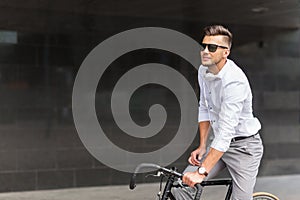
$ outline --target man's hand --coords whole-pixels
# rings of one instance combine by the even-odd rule
[[[185,183],[191,187],[193,187],[196,185],[194,184],[200,183],[204,180],[205,176],[204,175],[200,175],[197,171],[193,172],[189,172],[185,173],[182,179],[184,183]]]
[[[200,147],[198,148],[192,152],[190,158],[189,156],[188,162],[192,165],[200,166],[202,164],[198,161],[201,160],[203,156],[206,152],[206,147]]]

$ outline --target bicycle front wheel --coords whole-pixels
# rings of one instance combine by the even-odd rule
[[[272,194],[265,192],[257,192],[253,194],[253,200],[279,200],[279,198]]]

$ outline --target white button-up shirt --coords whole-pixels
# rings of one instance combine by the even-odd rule
[[[208,68],[201,65],[198,72],[198,78],[200,89],[199,113],[198,118],[198,122],[206,121],[210,121],[211,127],[213,128],[214,136],[211,147],[215,149],[223,152],[227,151],[230,145],[232,138],[242,136],[250,136],[256,133],[261,129],[261,125],[258,119],[253,116],[252,101],[252,92],[247,78],[243,71],[231,60],[227,59],[227,62],[217,75],[212,74],[207,71]]]

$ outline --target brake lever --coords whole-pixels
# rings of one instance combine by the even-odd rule
[[[156,174],[149,174],[145,176],[145,178],[152,177],[159,177],[164,174],[163,173],[163,172],[158,171]]]

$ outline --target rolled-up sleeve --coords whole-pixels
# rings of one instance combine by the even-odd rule
[[[247,84],[244,82],[234,81],[225,86],[223,92],[222,97],[223,95],[223,101],[221,105],[221,109],[219,115],[218,126],[215,133],[215,137],[211,145],[215,149],[223,152],[227,151],[230,145],[232,139],[235,132],[235,127],[238,125],[240,116],[243,108],[243,103],[248,95]]]

